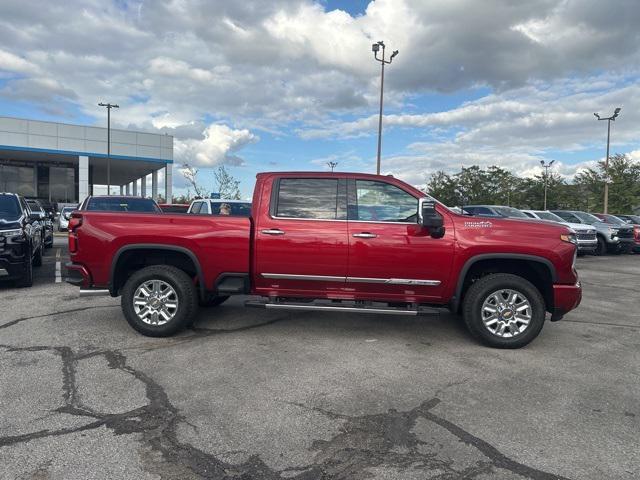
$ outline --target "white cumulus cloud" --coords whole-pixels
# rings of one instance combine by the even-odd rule
[[[235,129],[223,124],[211,124],[202,133],[203,139],[196,139],[176,140],[174,146],[176,161],[182,164],[189,164],[193,166],[211,167],[221,163],[239,165],[243,163],[242,159],[234,154],[246,145],[257,141],[258,137],[247,129]]]

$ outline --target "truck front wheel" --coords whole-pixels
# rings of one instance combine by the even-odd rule
[[[497,348],[519,348],[525,346],[538,336],[543,326],[545,318],[545,302],[537,288],[526,279],[512,274],[490,274],[474,282],[465,295],[463,303],[463,317],[469,331],[484,344]]]
[[[166,265],[157,265],[144,268],[134,273],[127,281],[123,289],[121,303],[123,312],[127,321],[131,327],[146,336],[163,337],[172,335],[191,323],[198,307],[198,295],[192,280],[185,272],[175,267]]]

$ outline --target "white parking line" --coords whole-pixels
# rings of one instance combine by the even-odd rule
[[[57,248],[56,255],[56,260],[55,279],[55,283],[61,283],[61,260],[60,262],[61,254],[61,250]]]

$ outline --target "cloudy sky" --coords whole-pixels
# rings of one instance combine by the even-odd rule
[[[210,168],[224,162],[242,182],[243,195],[250,196],[257,171],[326,169],[327,161],[338,161],[338,170],[371,172],[375,170],[379,76],[379,64],[372,59],[371,43],[380,40],[400,52],[386,72],[383,156],[382,170],[421,185],[433,170],[457,171],[461,166],[498,164],[524,176],[538,173],[540,160],[556,159],[558,172],[568,176],[604,156],[606,124],[595,120],[593,113],[610,114],[617,105],[623,110],[612,131],[612,150],[640,157],[640,10],[639,0],[529,0],[520,3],[507,0],[385,0],[365,1],[313,0],[170,0],[68,0],[64,2],[1,0],[0,5],[0,115],[103,125],[105,113],[95,105],[102,100],[120,104],[112,119],[116,126],[173,133],[176,163],[188,162],[201,168],[201,181],[214,187]],[[185,185],[176,174],[177,192]]]

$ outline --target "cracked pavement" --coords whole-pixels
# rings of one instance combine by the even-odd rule
[[[142,337],[128,327],[120,311],[119,298],[78,298],[76,287],[52,282],[50,252],[32,290],[19,290],[0,285],[0,479],[6,479],[380,479],[634,479],[640,477],[640,381],[640,318],[635,290],[630,290],[640,274],[640,256],[579,259],[579,269],[586,291],[582,306],[559,323],[547,323],[539,339],[518,351],[497,351],[475,344],[453,315],[407,318],[355,314],[287,313],[242,308],[242,299],[233,299],[219,307],[201,310],[194,328],[168,340]]]

